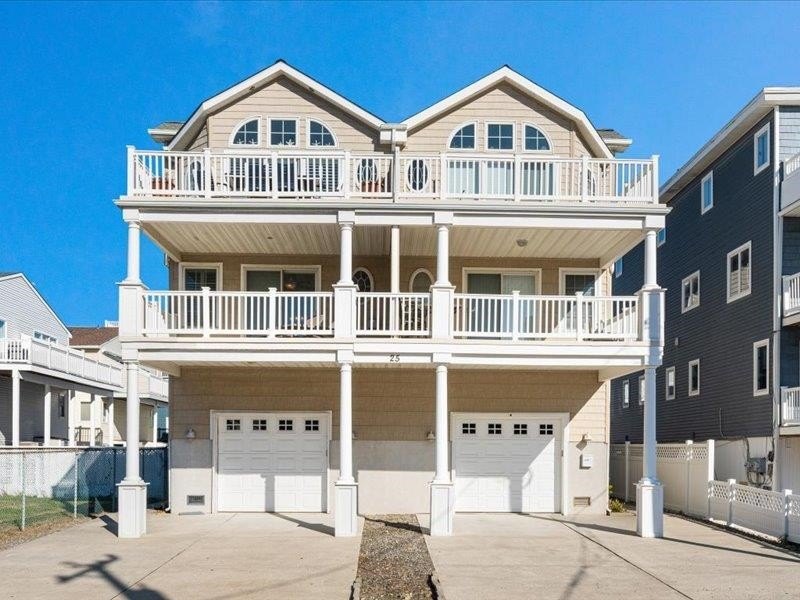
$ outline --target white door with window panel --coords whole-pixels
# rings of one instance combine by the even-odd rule
[[[326,506],[329,430],[329,416],[325,413],[248,413],[221,413],[217,419],[217,510],[225,512],[323,512]]]
[[[462,512],[533,512],[552,513],[561,509],[561,471],[560,467],[563,432],[561,418],[533,413],[504,414],[453,414],[452,419],[452,455],[455,484],[455,510]]]

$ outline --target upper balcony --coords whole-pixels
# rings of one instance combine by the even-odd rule
[[[24,336],[19,339],[0,338],[0,364],[13,365],[14,368],[39,369],[47,374],[115,390],[120,390],[122,385],[122,368],[87,357],[83,351],[54,343]]]
[[[800,152],[783,162],[783,180],[781,186],[781,210],[785,211],[785,216],[795,217],[800,216]]]
[[[206,150],[198,152],[142,151],[129,147],[127,197],[147,199],[256,199],[264,201],[313,200],[423,203],[455,203],[478,200],[490,203],[520,203],[558,205],[590,205],[643,207],[658,204],[658,179],[657,158],[637,160],[582,158],[563,158],[530,154],[472,153],[405,154],[355,153],[345,151],[281,150],[256,152]]]

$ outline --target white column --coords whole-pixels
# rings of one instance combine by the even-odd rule
[[[89,446],[95,446],[96,428],[97,417],[96,410],[96,394],[90,394],[89,425]]]
[[[390,291],[393,293],[400,293],[400,230],[399,226],[391,226],[390,251],[391,258],[390,269]]]
[[[127,416],[126,431],[126,467],[124,479],[118,484],[119,504],[118,536],[125,538],[138,538],[146,533],[147,484],[139,477],[139,413],[140,405],[138,389],[138,374],[139,366],[137,360],[126,360],[124,364],[127,372],[126,409]]]
[[[19,370],[11,370],[12,382],[12,403],[11,420],[12,446],[20,446],[20,375]]]
[[[339,284],[346,285],[353,285],[352,274],[352,254],[353,246],[352,242],[353,236],[353,223],[340,223],[340,277]]]
[[[657,232],[653,230],[646,231],[645,244],[644,288],[658,288],[657,277]]]
[[[450,286],[449,275],[449,225],[438,225],[437,238],[437,269],[435,286]]]
[[[641,537],[656,538],[663,537],[663,488],[657,477],[656,468],[656,388],[655,367],[647,367],[645,371],[644,428],[643,469],[643,476],[637,485],[637,532]]]
[[[153,411],[152,422],[152,438],[153,443],[158,442],[158,403],[155,403]]]
[[[73,391],[68,389],[65,392],[65,412],[67,420],[68,441],[68,445],[75,445],[75,419],[73,401]]]
[[[448,445],[449,441],[448,428],[448,373],[446,365],[436,365],[436,405],[435,410],[436,418],[435,441],[435,476],[434,481],[438,483],[450,483],[450,477],[448,455]]]
[[[50,385],[44,385],[43,408],[43,446],[49,446],[51,439],[51,425],[52,403],[52,391]]]
[[[107,426],[108,432],[108,445],[113,447],[116,438],[115,433],[114,413],[115,403],[115,399],[113,395],[109,397],[108,412],[108,422]]]
[[[141,282],[140,273],[140,222],[135,220],[128,221],[127,273],[126,278],[124,282],[129,284]]]
[[[451,480],[449,467],[448,402],[447,366],[439,363],[436,367],[436,406],[435,410],[436,418],[435,445],[435,476],[430,485],[430,535],[435,536],[444,536],[451,535],[453,530],[454,500],[454,487]]]
[[[334,508],[335,536],[340,537],[357,535],[358,530],[357,511],[357,485],[353,476],[352,451],[352,366],[351,361],[340,363],[340,400],[339,423],[339,477],[335,484],[335,503]]]

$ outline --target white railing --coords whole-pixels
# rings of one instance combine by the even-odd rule
[[[784,316],[792,314],[800,310],[800,272],[795,274],[783,277],[783,312]]]
[[[800,387],[782,387],[781,392],[782,402],[781,421],[783,425],[800,425]]]
[[[138,380],[139,388],[139,392],[142,397],[161,399],[167,400],[168,395],[168,376],[152,373],[144,369],[139,369]]]
[[[787,159],[783,163],[783,170],[784,180],[800,171],[800,152]]]
[[[83,351],[58,344],[35,339],[25,336],[20,339],[0,339],[0,363],[26,364],[40,366],[59,372],[116,387],[120,387],[122,383],[122,370],[119,366],[111,365],[86,357]]]
[[[329,292],[278,292],[273,287],[267,292],[217,292],[204,288],[200,291],[143,292],[143,335],[208,335],[327,336],[333,334],[333,294]]]
[[[800,200],[800,153],[799,153],[783,161],[783,179],[781,185],[781,209],[785,209],[799,200]],[[793,210],[791,216],[796,216],[796,210]]]
[[[592,297],[579,294],[572,296],[522,296],[515,292],[510,295],[455,294],[453,333],[455,337],[468,338],[547,339],[567,339],[579,341],[603,340],[607,339],[630,340],[639,338],[638,297]]]
[[[636,160],[544,157],[525,154],[500,154],[440,153],[423,155],[399,154],[396,166],[394,155],[382,153],[353,153],[337,150],[214,151],[206,150],[199,152],[141,151],[130,148],[128,158],[128,195],[151,196],[297,198],[333,198],[364,197],[403,200],[484,200],[553,203],[603,203],[656,204],[658,196],[657,159]]]
[[[356,336],[429,336],[431,332],[431,295],[427,293],[357,293],[356,298]]]

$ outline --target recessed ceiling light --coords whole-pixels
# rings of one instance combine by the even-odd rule
[[[516,243],[520,248],[525,247],[528,245],[528,241],[529,240],[520,238],[516,240]]]

